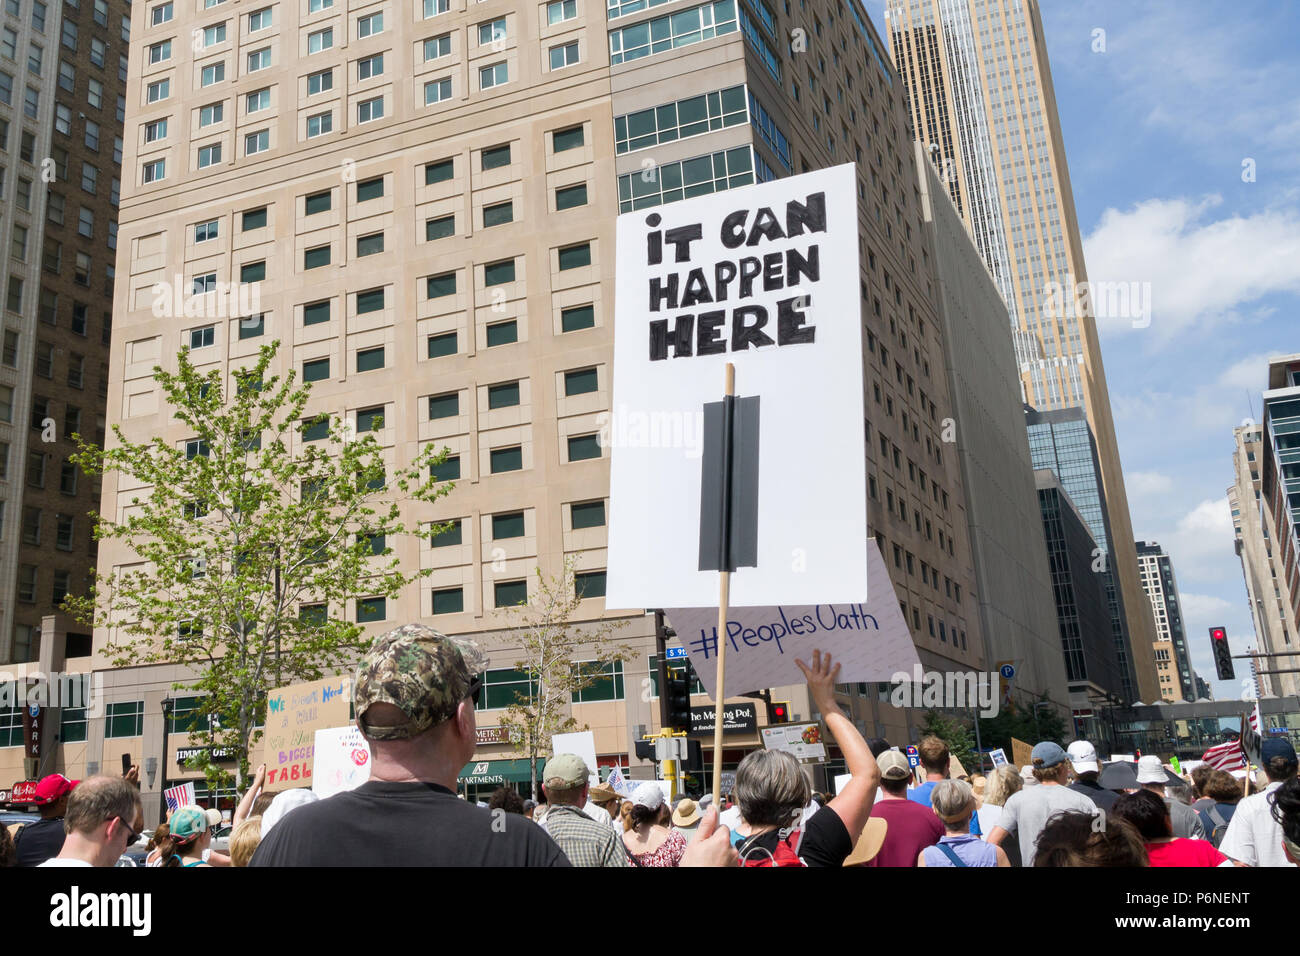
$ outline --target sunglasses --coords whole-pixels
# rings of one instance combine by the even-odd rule
[[[482,687],[482,679],[481,675],[475,675],[471,680],[468,690],[467,697],[472,701],[475,706],[479,705],[480,694]]]
[[[137,831],[128,824],[124,818],[118,815],[115,819],[128,831],[128,837],[127,846],[133,845],[139,837],[142,831]]]

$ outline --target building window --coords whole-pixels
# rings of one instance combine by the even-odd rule
[[[435,420],[459,416],[459,392],[452,392],[440,395],[432,396],[428,399],[428,415],[430,420]]]
[[[167,136],[167,118],[153,121],[146,124],[145,131],[145,142],[148,143],[157,141]]]
[[[168,98],[170,83],[169,79],[165,79],[148,84],[147,89],[147,103],[154,103]]]
[[[304,269],[308,270],[329,265],[331,260],[331,247],[327,245],[305,250],[304,255]]]
[[[458,350],[457,333],[453,332],[431,335],[427,338],[427,357],[431,359],[457,354]]]
[[[448,77],[427,82],[424,87],[425,105],[430,105],[452,99],[452,80]]]
[[[459,518],[448,522],[442,522],[444,530],[431,536],[430,547],[438,547],[457,546],[463,544],[463,537],[462,533],[463,523]]]
[[[489,348],[518,342],[517,320],[509,320],[503,322],[491,324],[486,327],[486,343]]]
[[[601,458],[601,450],[598,435],[570,436],[567,442],[570,462]]]
[[[486,90],[508,83],[508,65],[503,62],[482,67],[479,69],[480,89]]]
[[[483,224],[484,228],[513,222],[513,209],[512,202],[507,201],[489,206],[485,206],[483,210]]]
[[[358,410],[356,414],[356,429],[358,434],[377,430],[381,427],[383,419],[384,405]],[[378,487],[383,487],[381,483]]]
[[[368,122],[382,118],[384,114],[383,96],[363,101],[357,104],[357,123],[363,123]]]
[[[271,102],[271,92],[269,87],[261,90],[250,93],[246,95],[246,113],[253,113],[270,108]]]
[[[744,85],[686,98],[655,107],[615,117],[615,136],[616,152],[620,154],[686,138],[745,123],[747,117]]]
[[[590,502],[574,503],[570,506],[571,524],[571,530],[577,530],[605,526],[606,522],[605,513],[605,504],[603,500]]]
[[[260,313],[239,319],[238,336],[240,340],[263,336],[265,330],[265,315]]]
[[[623,666],[621,661],[603,663],[590,661],[575,663],[575,670],[580,670],[582,674],[593,676],[594,680],[587,686],[572,693],[571,703],[582,703],[624,700]]]
[[[386,598],[381,596],[362,598],[357,600],[356,622],[361,623],[381,621],[386,619]]]
[[[226,41],[226,22],[204,28],[203,31],[203,45],[205,48]]]
[[[260,261],[247,263],[241,266],[240,273],[240,281],[244,283],[250,283],[264,281],[266,274],[266,262],[264,260]]]
[[[554,71],[579,63],[579,46],[577,40],[569,43],[551,47],[549,53],[550,70]]]
[[[327,211],[332,208],[332,194],[329,190],[322,192],[310,195],[305,198],[305,215],[312,215]]]
[[[332,132],[332,112],[326,112],[307,117],[307,138],[314,138]]]
[[[333,44],[333,36],[332,27],[310,33],[308,36],[308,54],[314,54],[332,48]]]
[[[561,309],[561,324],[562,332],[570,332],[594,327],[594,308],[591,304]]]
[[[242,213],[242,231],[249,231],[265,227],[268,220],[266,207],[246,211]]]
[[[735,32],[737,28],[737,6],[734,0],[717,0],[713,2],[626,27],[609,31],[611,66]]]
[[[269,130],[261,130],[246,135],[245,140],[245,155],[252,155],[269,149]]]
[[[105,737],[112,738],[139,737],[143,735],[144,701],[107,703]],[[167,7],[171,7],[170,2]]]
[[[270,47],[266,47],[249,53],[247,57],[247,73],[253,73],[270,67],[272,62],[272,52]]]
[[[447,159],[425,165],[425,185],[431,185],[453,179],[454,175],[454,160]]]
[[[423,0],[423,18],[428,19],[438,15],[447,13],[449,10],[449,0]]]
[[[576,0],[555,0],[547,4],[547,13],[548,25],[553,25],[576,18]]]
[[[303,373],[302,377],[304,382],[313,382],[325,380],[329,379],[329,368],[330,360],[326,358],[304,362],[303,367]]]
[[[365,372],[384,368],[385,358],[385,351],[383,347],[378,347],[358,351],[356,355],[356,372]]]
[[[426,278],[426,297],[432,299],[456,294],[457,288],[456,273],[453,272]]]
[[[575,577],[575,596],[580,599],[604,598],[606,591],[606,571],[576,572]]]
[[[586,183],[578,185],[556,189],[555,198],[557,211],[584,206],[588,203]]]
[[[17,587],[17,597],[19,601],[26,603],[34,603],[36,598],[37,583],[37,567],[24,564],[19,567]]]
[[[384,233],[380,232],[363,236],[357,237],[356,253],[357,257],[363,257],[384,252]]]
[[[384,194],[384,180],[382,176],[357,183],[356,190],[356,201],[361,202],[381,198]]]
[[[200,119],[199,126],[202,128],[219,123],[223,122],[224,116],[224,103],[217,103],[200,108]]]
[[[385,304],[385,288],[381,288],[356,293],[356,313],[360,315],[384,310]]]
[[[591,265],[591,252],[589,243],[582,244],[560,249],[558,253],[558,263],[560,271],[587,266]]]
[[[165,161],[160,159],[152,162],[145,163],[142,168],[142,181],[146,184],[163,180],[165,177]]]
[[[168,2],[151,8],[151,26],[157,26],[172,20],[174,11],[172,2]]]
[[[272,25],[272,9],[270,7],[255,11],[248,15],[248,32],[254,32],[268,28]]]
[[[429,62],[450,55],[451,50],[450,33],[424,40],[422,45],[424,62]]]
[[[460,613],[464,611],[463,589],[459,587],[455,588],[441,589],[432,591],[432,606],[431,611],[432,615],[455,613]]]
[[[520,606],[527,603],[527,581],[522,579],[517,581],[494,582],[494,607],[501,608]]]
[[[199,148],[197,162],[199,168],[205,168],[221,163],[221,153],[222,145],[218,143]]]
[[[520,445],[490,450],[490,473],[494,474],[522,470],[522,449]]]
[[[751,146],[741,146],[724,151],[678,162],[662,164],[656,168],[654,176],[647,181],[640,173],[620,175],[618,180],[620,213],[680,200],[685,197],[707,194],[754,183],[754,178]]]
[[[515,281],[516,275],[514,258],[484,265],[484,286],[492,286]]]
[[[312,74],[308,76],[308,95],[314,95],[332,89],[332,68]]]
[[[331,317],[331,304],[329,300],[318,302],[305,305],[303,311],[303,325],[308,326],[328,322]]]
[[[498,540],[510,538],[523,537],[526,529],[524,512],[521,511],[510,513],[492,515],[492,540]]]
[[[518,406],[520,402],[520,383],[517,381],[488,387],[488,405],[489,409]]]
[[[430,466],[430,476],[437,481],[447,481],[456,480],[461,477],[460,462],[459,456],[449,456],[440,464]]]
[[[381,53],[358,60],[357,66],[358,74],[358,80],[364,80],[382,75],[384,71],[383,58],[383,54]]]
[[[565,392],[566,397],[582,394],[598,392],[598,370],[594,368],[564,372]]]
[[[203,67],[201,71],[201,87],[206,87],[224,80],[224,62]]]

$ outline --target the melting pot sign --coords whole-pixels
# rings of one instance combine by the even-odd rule
[[[718,574],[701,568],[701,521],[716,523],[718,515],[701,513],[704,408],[722,399],[725,363],[735,363],[738,401],[758,399],[756,507],[756,562],[743,562],[731,581],[730,601],[737,606],[864,601],[867,597],[867,540],[857,206],[853,165],[841,166],[625,214],[618,219],[612,415],[601,432],[611,456],[607,607],[717,606]]]

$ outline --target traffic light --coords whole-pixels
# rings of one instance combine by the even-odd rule
[[[704,771],[704,765],[701,742],[698,740],[688,740],[688,755],[683,768],[684,772],[694,774],[702,774]]]
[[[1210,627],[1210,634],[1212,641],[1213,654],[1219,680],[1230,680],[1235,679],[1235,672],[1225,627]]]
[[[767,703],[767,707],[768,725],[786,723],[790,721],[790,709],[789,702],[781,701]]]
[[[668,671],[665,694],[666,700],[667,727],[689,731],[691,727],[690,682],[683,669],[673,668]]]

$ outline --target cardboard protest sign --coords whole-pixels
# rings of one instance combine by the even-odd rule
[[[314,767],[311,778],[311,789],[322,799],[343,791],[355,789],[370,778],[371,755],[368,743],[355,724],[350,726],[318,730],[315,735]]]
[[[910,676],[920,664],[907,622],[900,611],[897,597],[874,539],[868,539],[870,596],[866,603],[734,608],[729,612],[726,675],[726,693],[730,696],[771,687],[803,683],[804,679],[794,660],[810,663],[814,648],[831,654],[842,666],[839,680],[844,683],[892,681],[898,673]],[[710,696],[716,691],[717,607],[707,607],[666,609],[666,615],[687,651],[696,674]]]
[[[262,753],[261,762],[267,763],[267,787],[278,790],[312,786],[316,731],[347,725],[350,720],[351,676],[336,676],[312,682],[284,687],[269,694],[265,731],[261,741]]]
[[[733,473],[737,565],[744,568],[730,585],[732,607],[861,602],[868,598],[862,349],[858,276],[858,223],[854,167],[849,164],[621,215],[617,227],[613,413],[601,441],[612,450],[606,607],[717,607],[719,582],[705,542],[720,518],[701,503],[720,487],[705,452],[706,406],[716,406],[722,395],[725,365],[734,363],[738,430],[755,464]]]
[[[817,763],[826,761],[826,751],[819,723],[803,723],[778,725],[762,728],[762,738],[765,749],[786,751],[802,762]]]
[[[593,731],[581,731],[570,733],[553,735],[551,739],[553,755],[568,753],[581,757],[590,771],[589,781],[594,784],[599,782],[594,737]]]
[[[1013,762],[1018,768],[1022,768],[1026,766],[1032,766],[1032,746],[1014,737],[1012,739]]]

